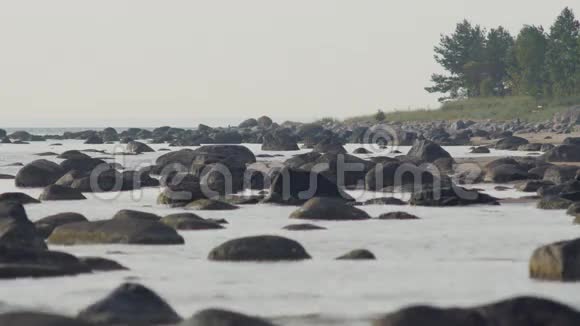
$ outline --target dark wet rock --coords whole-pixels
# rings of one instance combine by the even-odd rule
[[[454,186],[455,187],[436,189],[430,189],[419,192],[413,193],[410,203],[411,205],[420,206],[433,206],[437,207],[450,206],[462,206],[482,204],[497,204],[497,198],[491,196],[476,190],[470,190],[462,187]]]
[[[161,219],[161,222],[177,230],[209,230],[222,229],[224,228],[221,224],[211,221],[206,220],[194,214],[190,213],[179,213],[166,216]]]
[[[251,118],[249,119],[248,119],[239,124],[238,128],[250,128],[258,126],[258,122],[256,119],[252,118]]]
[[[98,325],[162,325],[175,324],[182,321],[181,317],[158,295],[151,290],[139,284],[129,283],[125,283],[104,298],[86,308],[79,313],[78,318],[85,321]]]
[[[9,137],[2,137],[2,139],[0,141],[1,144],[11,144],[12,142]]]
[[[229,195],[219,199],[229,204],[234,205],[252,205],[260,203],[264,198],[264,196],[262,195],[253,195],[249,196],[239,195]]]
[[[363,220],[370,219],[370,216],[364,211],[351,205],[348,205],[346,201],[338,198],[320,197],[316,197],[309,200],[305,203],[297,210],[290,215],[290,218],[316,220]]]
[[[158,245],[175,245],[184,243],[183,238],[172,228],[158,221],[147,218],[136,218],[126,217],[122,216],[107,220],[88,222],[69,223],[58,227],[54,230],[48,239],[48,243],[60,245],[97,244],[135,244]]]
[[[500,140],[496,143],[495,148],[499,150],[517,150],[521,145],[525,145],[529,143],[529,141],[523,138],[515,136],[509,136],[511,137],[507,137]]]
[[[339,187],[336,183],[320,173],[313,172],[289,168],[284,168],[273,179],[269,195],[263,202],[272,203],[294,205],[299,205],[314,197],[324,197],[343,198],[347,200],[353,199]],[[317,186],[311,189],[311,182]]]
[[[84,159],[67,159],[60,163],[61,166],[65,172],[76,171],[90,173],[95,169],[99,167],[99,168],[103,169],[108,164],[104,160],[93,158],[88,158]]]
[[[257,123],[258,127],[266,129],[271,127],[273,123],[272,119],[270,117],[266,116],[262,116],[257,119]]]
[[[313,224],[309,224],[305,223],[306,224],[293,224],[283,227],[284,230],[293,231],[307,231],[322,230],[326,230],[326,228],[318,226]]]
[[[555,184],[554,183],[550,181],[538,180],[531,180],[518,184],[516,187],[517,190],[524,192],[537,192],[540,188],[545,187],[552,186]]]
[[[407,205],[408,203],[400,199],[392,197],[382,197],[380,198],[376,198],[368,200],[364,202],[364,205],[389,205],[400,206]]]
[[[64,186],[54,184],[45,188],[41,194],[39,198],[42,201],[48,201],[69,200],[83,200],[87,199],[79,190]]]
[[[335,138],[326,138],[314,145],[313,151],[319,153],[344,154],[348,153],[344,147],[343,148],[343,143],[338,140]]]
[[[576,145],[560,145],[550,150],[543,155],[544,159],[549,162],[580,162],[580,146]]]
[[[127,270],[129,269],[115,261],[103,258],[97,257],[82,257],[78,259],[82,262],[82,263],[86,265],[93,271],[118,271]]]
[[[130,219],[136,219],[144,221],[160,221],[161,217],[155,214],[146,212],[126,209],[125,209],[118,211],[113,217],[113,219],[117,220]]]
[[[299,243],[293,240],[277,236],[255,236],[231,240],[226,242],[212,250],[209,254],[208,259],[216,261],[292,261],[310,259],[311,257]]]
[[[505,191],[513,189],[513,188],[505,186],[496,186],[495,185],[494,190],[499,191]]]
[[[390,213],[381,214],[378,218],[378,219],[383,220],[416,220],[420,218],[416,216],[405,212],[388,212]]]
[[[92,158],[88,155],[80,151],[76,150],[70,150],[64,152],[60,154],[57,158],[68,160],[68,159],[75,160],[89,159]]]
[[[57,156],[59,154],[52,152],[42,152],[41,153],[37,153],[34,155],[38,156],[43,157],[53,156]]]
[[[9,202],[0,202],[0,245],[9,248],[20,248],[38,250],[45,250],[47,247],[42,237],[38,234],[34,225],[28,218],[24,208],[20,203]]]
[[[366,174],[365,181],[366,190],[378,191],[390,187],[407,187],[413,189],[423,188],[428,185],[432,185],[438,180],[431,171],[422,166],[418,166],[412,163],[407,163],[392,162],[384,164],[378,164]]]
[[[40,203],[40,201],[24,193],[16,192],[6,192],[8,193],[4,193],[0,194],[0,202],[7,202],[5,201],[18,203],[22,205]]]
[[[37,312],[9,312],[11,313],[0,314],[0,325],[13,326],[94,326],[93,324],[63,316]]]
[[[22,141],[32,141],[33,137],[29,132],[25,131],[17,131],[9,135],[10,138],[15,140]]]
[[[209,199],[198,199],[188,204],[185,208],[192,210],[234,210],[240,208],[238,207],[219,200]]]
[[[209,310],[204,310],[197,313],[190,319],[183,322],[178,326],[274,326],[274,325],[264,320],[257,317],[249,316],[234,312],[218,309],[207,309]]]
[[[478,147],[471,149],[470,153],[477,154],[489,154],[491,152],[489,148],[481,146],[479,147]]]
[[[104,139],[97,135],[92,135],[88,137],[84,143],[85,144],[104,144]]]
[[[580,252],[580,239],[558,242],[544,246],[535,250],[531,257],[529,266],[531,278],[556,281],[580,281],[580,267],[578,259]]]
[[[577,325],[580,320],[580,313],[567,306],[545,299],[529,297],[518,297],[493,304],[471,308],[439,308],[427,306],[413,306],[389,314],[376,320],[372,325],[377,326],[486,326],[497,325],[506,326],[529,326],[533,325],[568,326]]]
[[[220,144],[241,144],[243,139],[242,135],[237,131],[235,130],[220,130],[213,135],[213,142],[211,143]]]
[[[69,254],[53,251],[24,248],[17,248],[0,245],[0,279],[7,279],[27,277],[39,278],[40,277],[48,277],[69,276],[92,272],[90,268],[77,258]]]
[[[350,252],[337,258],[337,260],[376,260],[376,259],[375,255],[371,252],[365,249],[358,249]]]
[[[194,200],[201,199],[206,197],[202,190],[201,183],[199,177],[193,175],[188,173],[179,173],[170,177],[164,178],[162,182],[164,189],[157,199],[157,203],[163,205],[168,205],[172,207],[183,207],[190,203]]]
[[[532,175],[535,179],[543,179],[545,174],[546,170],[552,166],[551,164],[543,164],[528,170],[528,173]]]
[[[15,178],[15,176],[6,174],[0,174],[0,180],[14,180]]]
[[[141,142],[136,141],[132,141],[127,144],[127,152],[137,154],[152,152],[155,152],[152,148],[145,144]]]
[[[556,146],[553,144],[542,144],[541,148],[540,149],[541,152],[545,152],[544,153],[549,151],[555,148]]]
[[[295,151],[299,150],[295,137],[292,134],[290,130],[286,129],[278,129],[264,135],[263,139],[262,150],[265,151]]]
[[[579,171],[579,167],[573,166],[551,166],[545,170],[543,181],[553,182],[555,184],[559,184],[574,180],[578,171]]]
[[[542,144],[538,143],[530,143],[528,144],[520,145],[518,148],[519,151],[536,152],[541,151],[542,147]]]
[[[78,213],[66,212],[45,217],[35,222],[34,223],[38,233],[41,236],[45,239],[48,238],[53,231],[56,227],[70,223],[81,222],[86,222],[89,220],[83,215]]]
[[[363,147],[359,148],[358,148],[353,151],[354,154],[372,154],[373,152]]]
[[[45,187],[54,183],[66,172],[61,166],[53,162],[45,160],[36,160],[22,167],[18,172],[15,179],[15,185],[18,187]]]
[[[526,180],[534,178],[527,171],[519,165],[509,164],[502,164],[490,168],[486,174],[485,179],[486,181],[496,183],[506,183],[514,181]]]
[[[537,204],[537,208],[547,210],[560,210],[567,209],[572,203],[572,201],[563,198],[558,196],[544,196]]]
[[[437,144],[428,140],[418,140],[413,146],[408,153],[407,156],[413,157],[426,162],[433,162],[441,158],[451,158],[451,155],[440,146]]]

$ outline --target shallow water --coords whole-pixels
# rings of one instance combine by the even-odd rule
[[[280,325],[365,325],[372,316],[415,303],[465,306],[503,299],[517,295],[538,295],[558,300],[580,308],[580,285],[539,282],[528,279],[528,260],[533,250],[541,244],[578,237],[580,230],[563,211],[544,211],[536,209],[533,204],[506,204],[501,206],[438,208],[386,206],[366,206],[362,208],[373,216],[396,210],[408,211],[423,219],[414,221],[315,222],[329,230],[308,232],[294,232],[281,230],[283,226],[293,223],[288,217],[295,208],[266,205],[243,206],[240,210],[223,212],[201,212],[201,216],[207,218],[226,218],[230,223],[225,230],[181,232],[187,243],[182,246],[142,246],[108,245],[64,247],[51,245],[52,250],[61,250],[77,255],[107,257],[118,261],[132,270],[124,272],[104,273],[52,279],[0,281],[0,310],[38,309],[73,315],[81,309],[105,295],[124,281],[138,281],[150,287],[163,296],[184,318],[203,308],[220,307],[276,319]],[[273,264],[209,262],[205,257],[212,248],[231,238],[260,234],[278,234],[300,241],[313,257],[311,261]],[[98,195],[87,194],[88,200],[83,201],[42,203],[25,207],[31,220],[66,211],[80,212],[92,220],[111,218],[119,209],[138,209],[163,215],[180,211],[154,205],[159,189],[149,189],[132,193]],[[26,163],[38,158],[34,153],[88,148],[113,150],[115,145],[84,145],[78,141],[57,141],[64,146],[49,146],[50,141],[23,145],[0,145],[0,166],[17,162]],[[368,248],[378,257],[378,261],[366,262],[334,261],[335,257],[356,248]],[[127,167],[135,167],[152,162],[161,152],[128,157],[119,162]],[[20,191],[37,197],[41,189],[16,189],[11,180],[0,180],[0,192]],[[514,191],[500,192],[493,190],[493,185],[476,185],[494,196],[514,197],[523,195]],[[445,148],[455,157],[472,156],[466,147]],[[20,167],[0,167],[0,173],[15,174]],[[353,190],[352,195],[363,199],[376,194]],[[488,155],[501,156],[523,153],[499,151]],[[257,154],[262,153],[257,145],[247,145]],[[297,153],[293,152],[274,159],[281,160]],[[360,145],[347,145],[349,151]],[[153,145],[157,150],[165,145]]]

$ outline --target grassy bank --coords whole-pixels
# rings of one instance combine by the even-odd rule
[[[433,110],[419,110],[403,111],[385,112],[386,117],[385,121],[421,121],[444,120],[457,120],[461,119],[466,120],[485,120],[490,119],[496,121],[504,121],[519,118],[523,120],[534,121],[541,121],[551,119],[555,113],[566,110],[575,105],[580,105],[580,95],[575,97],[547,100],[537,100],[531,97],[480,98],[449,102],[442,105],[441,108]],[[374,114],[371,115],[355,117],[344,120],[348,123],[375,121]]]

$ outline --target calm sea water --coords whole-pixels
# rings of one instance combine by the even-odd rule
[[[368,318],[411,304],[420,303],[463,306],[483,303],[518,295],[537,295],[562,301],[580,309],[580,285],[539,282],[528,279],[528,259],[535,248],[543,244],[577,237],[580,230],[563,211],[542,211],[529,204],[507,204],[500,206],[441,208],[374,206],[362,207],[372,216],[397,210],[409,212],[423,218],[416,221],[315,222],[329,230],[309,232],[293,232],[281,230],[284,226],[295,222],[288,217],[295,208],[269,205],[250,205],[236,211],[199,213],[204,218],[226,218],[230,223],[225,230],[181,232],[187,243],[182,246],[138,246],[116,245],[76,246],[71,247],[51,246],[52,250],[62,250],[76,255],[105,257],[113,259],[129,267],[129,271],[50,279],[0,281],[0,310],[36,309],[74,315],[81,309],[105,295],[123,282],[130,280],[143,283],[158,292],[185,318],[203,308],[219,307],[272,318],[282,325],[368,325]],[[258,234],[276,234],[298,240],[314,258],[310,261],[294,263],[215,263],[205,259],[212,248],[229,239]],[[51,214],[70,211],[85,214],[91,220],[108,219],[121,209],[137,209],[162,215],[182,211],[155,205],[158,189],[148,189],[143,191],[98,195],[87,194],[88,200],[71,202],[50,202],[26,206],[30,219],[34,221]],[[26,163],[38,158],[34,153],[89,148],[111,150],[117,145],[85,145],[80,141],[63,141],[64,146],[50,147],[48,141],[27,145],[0,145],[0,166],[16,162]],[[379,260],[368,262],[334,261],[335,257],[356,248],[365,248],[374,252]],[[152,162],[159,152],[124,158],[121,163],[128,167],[135,167]],[[17,189],[10,180],[0,180],[0,192],[19,191],[38,197],[40,189]],[[494,196],[515,197],[522,195],[514,191],[495,192],[492,185],[476,185]],[[469,156],[467,147],[448,148],[454,157]],[[362,200],[378,194],[355,191],[352,195]],[[0,173],[17,173],[18,167],[0,167]],[[258,145],[246,145],[256,153],[262,153]],[[491,155],[508,155],[502,150]],[[283,153],[284,159],[295,153]],[[359,146],[347,145],[349,151]],[[151,145],[158,150],[164,145]]]

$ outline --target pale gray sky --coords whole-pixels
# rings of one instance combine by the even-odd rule
[[[307,121],[326,116],[345,117],[383,109],[436,106],[436,97],[425,92],[430,74],[439,69],[433,60],[432,48],[438,42],[440,33],[450,33],[458,21],[465,18],[489,27],[502,25],[515,32],[525,23],[549,26],[564,7],[570,5],[580,16],[580,0],[492,0],[482,1],[460,0],[391,1],[385,0],[164,0],[0,0],[0,98],[1,126],[154,126],[164,124],[192,126],[198,123],[236,123],[243,118],[267,114],[278,120],[291,119]]]

